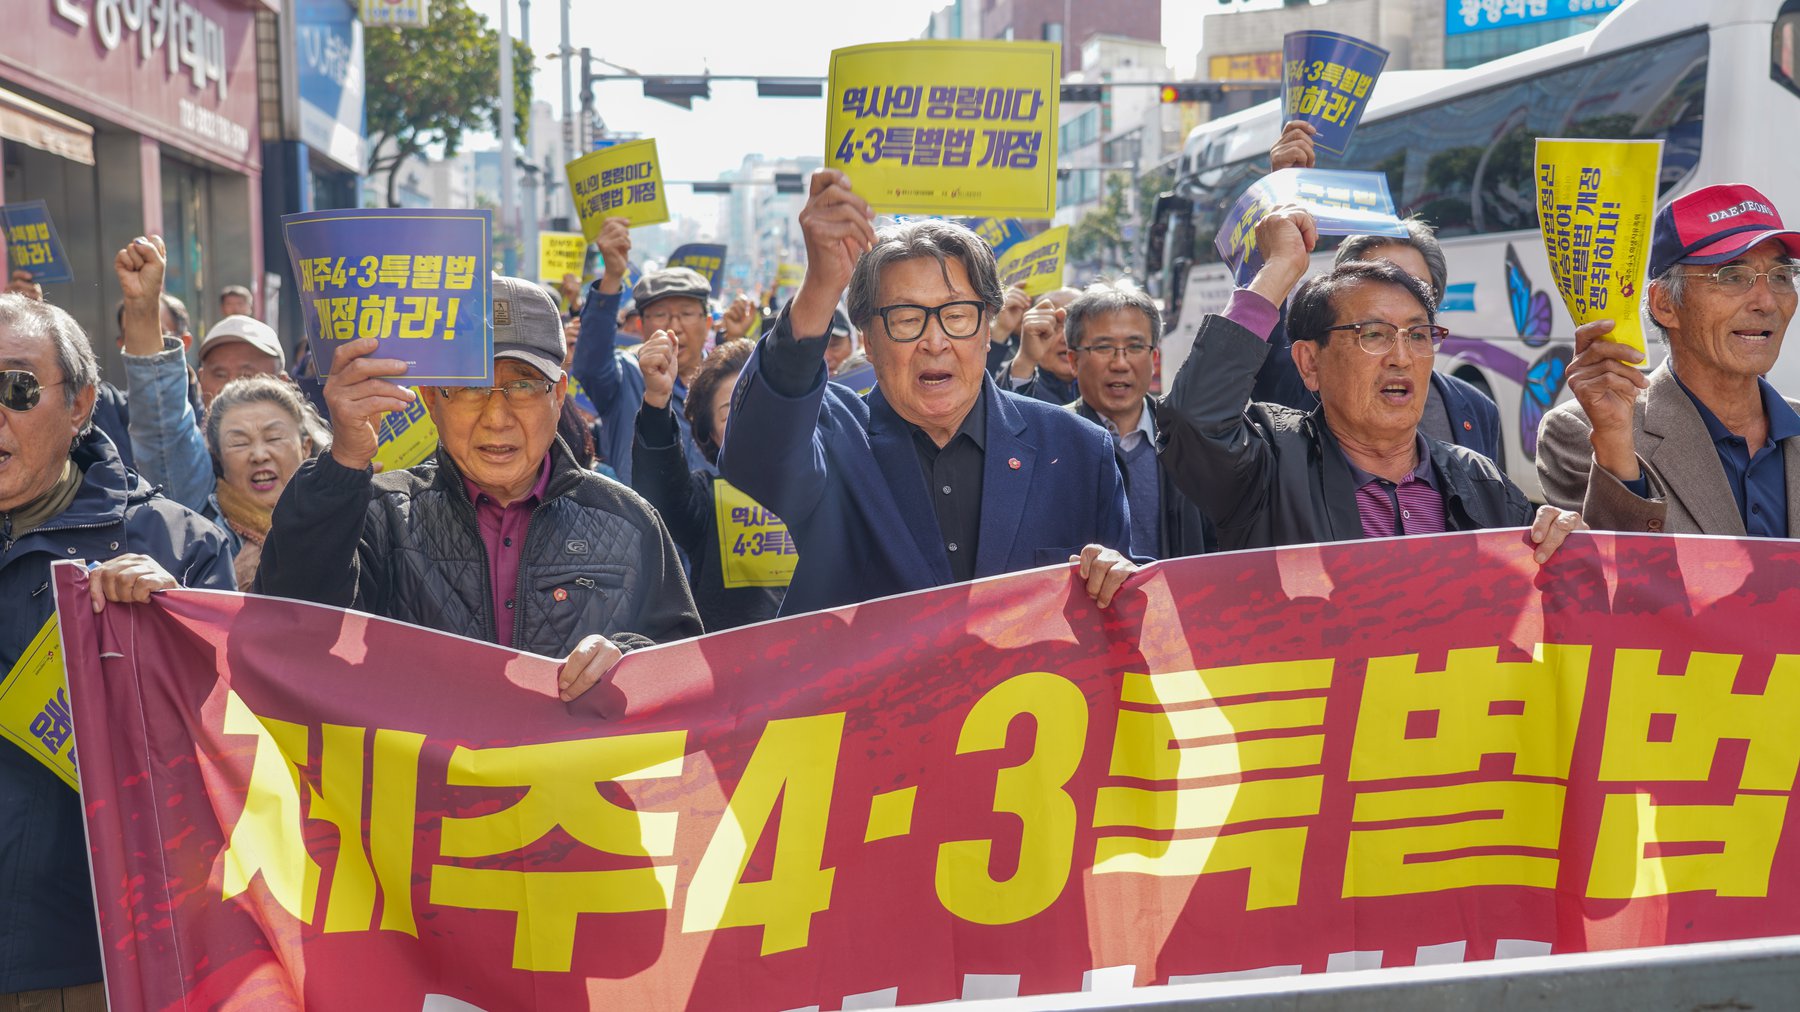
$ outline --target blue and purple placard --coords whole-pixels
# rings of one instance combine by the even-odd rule
[[[492,280],[490,272],[491,210],[390,208],[317,211],[282,216],[284,237],[296,278],[309,344],[321,378],[328,375],[337,347],[357,338],[374,337],[382,342],[376,356],[406,361],[405,384],[489,385],[493,380]]]
[[[678,247],[671,255],[665,267],[670,268],[684,267],[694,270],[706,278],[711,287],[711,295],[716,298],[721,295],[724,278],[723,268],[727,250],[726,245],[716,244],[689,243]]]
[[[58,238],[44,200],[33,200],[0,205],[0,223],[4,226],[9,267],[11,271],[27,270],[36,283],[71,282],[73,278],[71,265]]]
[[[1269,174],[1254,184],[1239,198],[1215,238],[1215,249],[1242,283],[1262,261],[1256,247],[1255,227],[1272,208],[1285,203],[1298,204],[1312,215],[1319,235],[1346,235],[1367,234],[1402,237],[1409,233],[1397,217],[1385,174],[1376,172],[1292,168]]]
[[[1017,219],[1005,218],[966,219],[970,228],[988,243],[997,258],[1001,256],[1014,245],[1027,238],[1027,234],[1021,222]]]
[[[1283,121],[1305,120],[1319,129],[1313,144],[1319,150],[1342,156],[1390,53],[1384,49],[1347,35],[1327,31],[1309,30],[1288,33],[1284,38]]]

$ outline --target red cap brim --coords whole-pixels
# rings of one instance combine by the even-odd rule
[[[1726,262],[1737,258],[1755,246],[1772,238],[1780,238],[1790,256],[1800,258],[1800,231],[1774,229],[1760,232],[1742,232],[1730,235],[1691,253],[1681,259],[1682,263],[1709,265]]]

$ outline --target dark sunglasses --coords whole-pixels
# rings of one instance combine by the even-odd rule
[[[0,406],[14,412],[25,412],[31,410],[39,403],[44,388],[62,385],[62,381],[47,384],[41,383],[32,372],[21,370],[0,371]]]

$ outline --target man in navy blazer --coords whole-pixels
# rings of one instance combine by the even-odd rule
[[[840,171],[824,170],[812,176],[810,197],[799,217],[807,249],[807,271],[800,289],[758,346],[738,380],[719,466],[722,476],[784,519],[801,553],[780,614],[788,615],[1061,562],[1073,564],[1095,602],[1105,608],[1136,565],[1120,551],[1129,545],[1130,523],[1123,482],[1105,430],[1064,410],[999,390],[985,371],[990,318],[1004,304],[994,257],[986,243],[962,225],[922,220],[875,232],[871,212]],[[878,383],[865,397],[826,381],[823,358],[834,307],[847,287],[849,316],[864,337]]]

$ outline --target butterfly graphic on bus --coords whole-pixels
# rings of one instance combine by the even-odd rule
[[[1543,416],[1554,404],[1564,385],[1573,350],[1564,344],[1547,349],[1528,369],[1521,391],[1519,416],[1521,447],[1526,458],[1534,460],[1539,425]],[[1506,246],[1504,265],[1509,306],[1517,335],[1523,344],[1533,349],[1550,343],[1551,305],[1547,291],[1534,290],[1511,243]]]

